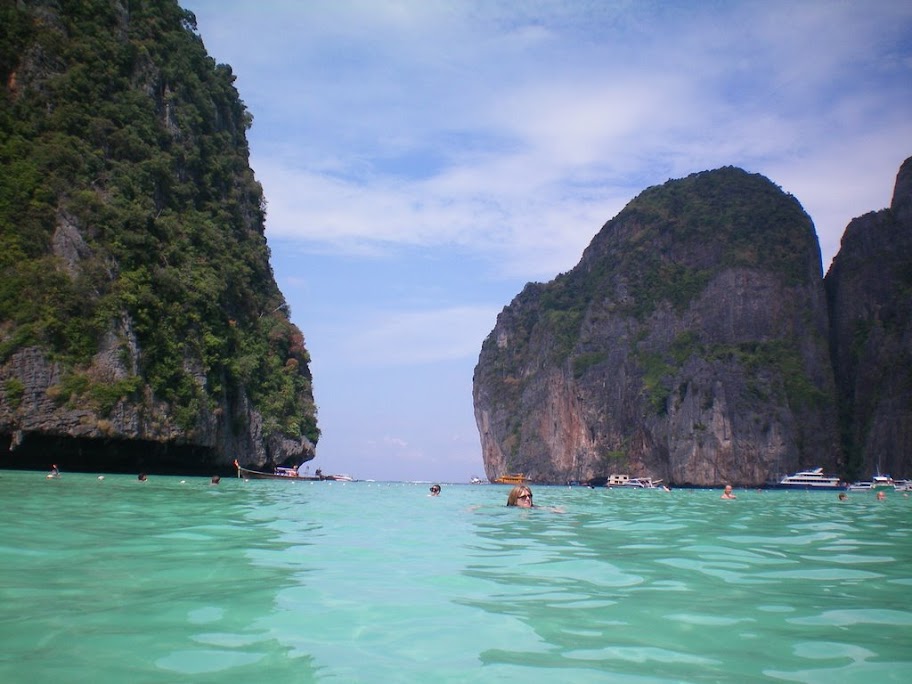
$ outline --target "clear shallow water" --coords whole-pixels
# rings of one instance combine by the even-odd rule
[[[854,492],[844,504],[832,493],[738,491],[737,501],[720,501],[718,491],[629,491],[533,487],[537,504],[562,506],[564,513],[506,509],[506,486],[444,485],[440,498],[427,497],[428,485],[389,483],[296,483],[224,479],[217,488],[198,478],[153,477],[141,484],[134,477],[69,474],[48,482],[43,473],[0,471],[0,682],[268,682],[591,682],[908,682],[912,674],[912,499],[892,492],[884,503]]]

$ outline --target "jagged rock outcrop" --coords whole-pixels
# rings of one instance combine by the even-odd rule
[[[853,220],[844,232],[840,249],[825,278],[831,326],[830,341],[836,376],[844,447],[852,476],[866,479],[876,472],[891,474],[895,477],[912,477],[912,161],[911,157],[903,163],[898,174],[890,208],[867,214]]]
[[[732,167],[692,175],[644,191],[599,231],[575,268],[547,284],[530,284],[503,310],[482,348],[474,377],[474,403],[488,479],[510,472],[522,472],[537,482],[560,482],[618,473],[659,478],[678,484],[709,485],[727,482],[758,486],[777,474],[816,464],[839,473],[842,469],[819,248],[811,221],[797,201],[764,178]]]
[[[196,33],[195,17],[172,0],[129,4],[114,0],[58,3],[48,0],[22,0],[0,6],[0,226],[0,467],[47,467],[52,459],[65,470],[207,473],[229,470],[234,459],[250,464],[301,462],[313,458],[318,435],[307,349],[273,278],[264,234],[265,200],[249,166],[246,132],[252,121],[235,88],[230,67],[214,64]]]

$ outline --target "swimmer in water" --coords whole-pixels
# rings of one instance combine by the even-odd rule
[[[513,487],[508,495],[507,504],[508,507],[533,508],[540,508],[533,503],[533,495],[529,487],[522,485],[518,485]],[[561,508],[555,507],[547,507],[546,510],[558,513],[562,513],[565,511]]]

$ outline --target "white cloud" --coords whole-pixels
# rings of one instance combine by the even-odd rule
[[[838,250],[841,237],[850,220],[867,213],[889,207],[899,165],[912,153],[912,149],[897,149],[896,140],[904,138],[912,143],[912,120],[885,130],[874,130],[868,135],[850,139],[831,141],[824,152],[811,156],[772,161],[764,171],[787,191],[795,195],[815,221],[821,247],[824,273]]]
[[[868,156],[862,145],[894,110],[908,112],[909,90],[886,92],[881,99],[865,83],[857,62],[876,63],[864,49],[897,34],[896,21],[908,21],[908,11],[877,5],[872,12],[852,6],[735,6],[718,17],[708,12],[654,16],[652,31],[637,6],[607,15],[616,22],[600,42],[582,13],[546,3],[505,11],[501,6],[338,3],[328,12],[287,8],[289,33],[277,35],[276,57],[303,52],[304,62],[271,64],[283,77],[307,84],[281,90],[285,117],[294,106],[310,127],[296,132],[295,142],[258,146],[253,164],[268,193],[270,235],[305,241],[311,250],[364,253],[403,246],[462,246],[497,259],[506,273],[535,279],[571,267],[597,229],[641,189],[669,178],[730,163],[753,170],[773,169],[775,182],[788,185],[828,233],[835,216],[843,228],[857,202],[846,201],[853,193],[864,199],[880,192],[858,168]],[[880,155],[886,139],[896,145],[909,126],[890,126],[875,142]],[[401,154],[411,159],[391,173],[387,168],[391,156]],[[831,203],[826,206],[815,187],[831,189]],[[895,167],[908,150],[888,157]],[[670,18],[684,24],[671,32]]]
[[[381,367],[403,365],[419,365],[451,360],[477,357],[481,342],[493,327],[498,311],[488,307],[461,306],[441,310],[386,312],[377,313],[366,321],[357,321],[347,333],[339,335],[337,355],[348,360],[351,366]]]
[[[384,445],[397,448],[404,448],[408,447],[408,442],[404,439],[397,437],[385,436],[382,441]]]
[[[307,303],[320,297],[319,320],[301,322],[314,358],[315,384],[331,442],[351,430],[369,430],[380,452],[397,448],[383,441],[384,429],[409,438],[396,457],[430,460],[437,446],[389,423],[397,409],[414,420],[414,386],[389,397],[382,428],[371,423],[380,401],[351,395],[365,389],[352,380],[371,366],[388,372],[383,388],[412,372],[424,382],[452,360],[465,366],[466,377],[504,302],[479,306],[495,296],[477,289],[468,296],[440,278],[440,306],[432,309],[433,295],[411,298],[403,284],[434,281],[402,255],[421,254],[427,261],[465,269],[474,282],[546,280],[572,267],[599,228],[644,188],[703,170],[731,164],[763,174],[796,196],[816,222],[826,269],[850,218],[888,206],[898,165],[912,153],[912,4],[885,0],[865,3],[799,2],[584,2],[464,0],[457,3],[416,0],[251,3],[247,0],[181,0],[200,17],[200,31],[215,60],[233,65],[240,94],[255,117],[250,136],[253,166],[268,198],[268,237],[302,281],[284,280]],[[331,261],[351,268],[352,288],[329,284],[312,265],[316,255],[359,255],[361,259]],[[367,258],[388,258],[414,274],[379,282],[374,269],[358,270]],[[470,396],[470,391],[445,387],[440,395]],[[471,424],[471,407],[463,406],[461,421]],[[444,416],[431,422],[447,430]],[[350,418],[356,400],[361,414]]]

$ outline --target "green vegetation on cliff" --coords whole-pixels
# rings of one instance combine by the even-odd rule
[[[617,304],[620,310],[642,320],[664,301],[680,313],[701,293],[714,275],[724,269],[742,267],[776,273],[789,285],[803,283],[808,276],[807,253],[819,252],[809,217],[793,197],[784,195],[780,189],[763,176],[732,167],[699,173],[645,190],[626,206],[593,241],[584,260],[589,266],[582,271],[578,290],[591,292],[595,288],[610,292],[610,279],[621,273],[629,298]]]
[[[724,479],[761,483],[777,468],[806,462],[810,454],[828,467],[836,464],[840,453],[831,447],[835,416],[821,284],[820,253],[813,225],[797,200],[760,175],[728,167],[696,174],[645,190],[600,229],[575,268],[544,284],[529,284],[500,315],[495,329],[484,342],[475,372],[473,393],[486,461],[498,472],[517,470],[545,482],[629,470],[684,482],[710,484]]]
[[[24,1],[0,6],[0,209],[0,363],[21,347],[39,346],[68,370],[59,392],[62,401],[87,401],[103,412],[121,395],[133,396],[147,386],[171,404],[178,422],[189,428],[200,411],[243,390],[264,417],[267,429],[318,440],[308,355],[301,332],[289,321],[287,307],[273,279],[264,235],[265,205],[262,190],[249,167],[246,131],[253,121],[234,88],[231,69],[210,59],[196,30],[195,17],[172,0],[124,4],[109,0],[63,0],[55,4]],[[98,381],[86,372],[110,330],[135,337],[139,360],[132,378],[115,385]]]
[[[635,198],[593,239],[578,267],[544,285],[529,286],[521,295],[526,330],[536,326],[553,340],[551,360],[561,362],[572,356],[577,374],[597,362],[600,353],[577,348],[586,316],[597,317],[607,312],[631,316],[642,323],[664,303],[680,315],[703,291],[714,276],[725,269],[742,267],[777,274],[787,286],[799,284],[809,278],[807,254],[820,254],[811,222],[798,201],[758,174],[750,174],[738,168],[729,167],[696,174],[645,190]]]

